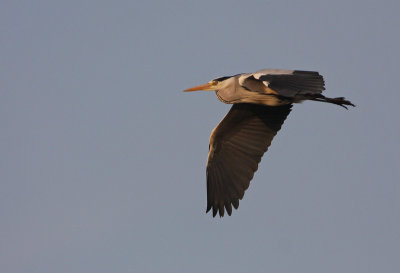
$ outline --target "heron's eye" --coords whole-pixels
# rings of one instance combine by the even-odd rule
[[[218,84],[218,81],[214,80],[208,83],[213,86],[214,86]]]

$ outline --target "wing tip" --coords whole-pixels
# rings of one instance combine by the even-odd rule
[[[225,214],[225,209],[228,216],[231,216],[233,211],[232,207],[237,210],[239,207],[239,199],[233,199],[235,200],[228,201],[223,204],[214,204],[216,205],[209,203],[207,204],[206,213],[210,212],[212,209],[212,216],[215,217],[218,213],[221,219]]]

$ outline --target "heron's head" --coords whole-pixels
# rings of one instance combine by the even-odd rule
[[[201,85],[197,86],[184,90],[185,92],[196,91],[201,91],[199,90],[206,91],[217,91],[228,86],[230,83],[231,82],[230,79],[232,79],[232,76],[226,76],[224,77],[220,77]]]

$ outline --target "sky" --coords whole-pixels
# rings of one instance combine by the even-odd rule
[[[0,271],[9,273],[46,272],[224,272],[387,273],[400,272],[400,140],[398,71],[400,40],[399,1],[316,1],[260,1],[182,1],[22,1],[0,1]],[[230,217],[216,218],[206,212],[206,180],[205,173],[209,134],[231,107],[218,101],[213,92],[183,93],[184,89],[206,82],[216,77],[256,71],[265,68],[295,69],[319,71],[327,81],[325,95],[331,97],[344,96],[358,106],[348,110],[324,103],[306,102],[296,105],[265,155],[239,207]]]

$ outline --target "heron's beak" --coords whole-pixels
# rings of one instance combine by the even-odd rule
[[[209,83],[208,83],[201,85],[197,86],[184,90],[184,92],[197,91],[201,90],[206,91],[211,91],[215,90],[211,84]]]

